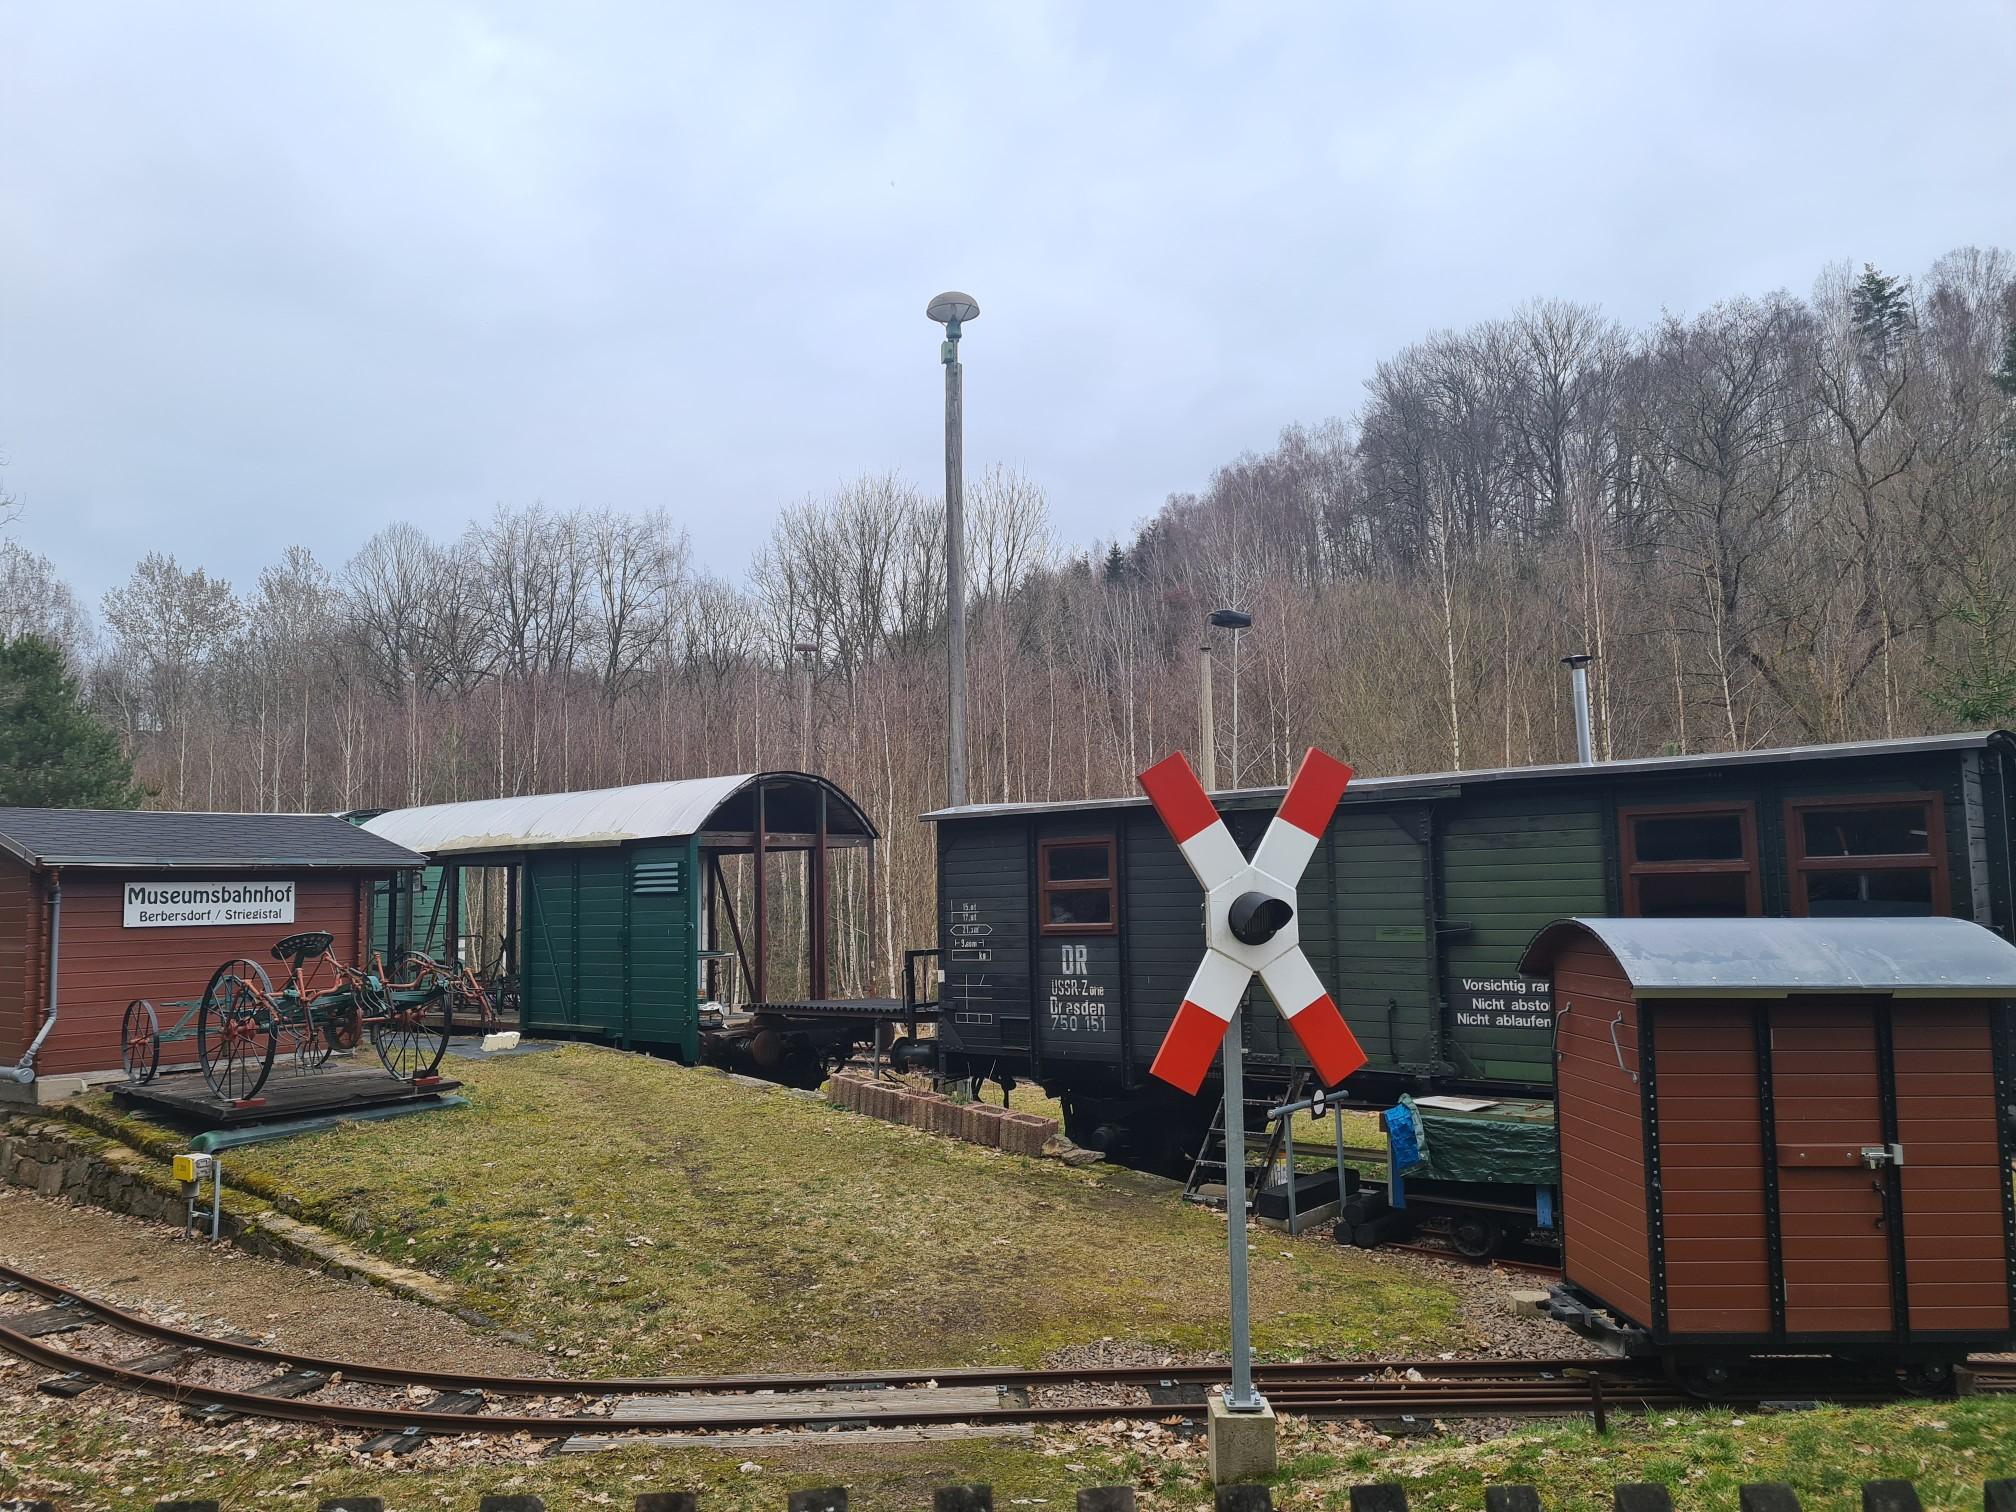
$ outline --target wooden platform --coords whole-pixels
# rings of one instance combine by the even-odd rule
[[[231,1129],[408,1104],[417,1106],[435,1104],[461,1084],[445,1075],[437,1084],[422,1088],[395,1080],[371,1055],[367,1063],[361,1055],[351,1064],[337,1060],[314,1072],[297,1073],[291,1065],[277,1063],[261,1092],[258,1106],[237,1107],[221,1104],[198,1071],[165,1073],[145,1085],[117,1084],[110,1090],[122,1109],[145,1112],[200,1131]]]

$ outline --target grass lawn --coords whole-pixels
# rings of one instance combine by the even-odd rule
[[[936,1485],[991,1483],[998,1507],[1033,1506],[1068,1512],[1077,1487],[1125,1483],[1138,1487],[1144,1508],[1209,1508],[1202,1447],[1153,1424],[1055,1432],[1031,1442],[713,1452],[650,1449],[474,1463],[452,1448],[428,1450],[398,1469],[357,1459],[335,1442],[301,1442],[290,1428],[191,1433],[162,1408],[159,1434],[135,1433],[132,1422],[48,1403],[17,1417],[0,1449],[0,1497],[15,1489],[53,1496],[66,1509],[150,1507],[157,1496],[202,1496],[233,1506],[307,1507],[344,1494],[386,1496],[400,1507],[470,1508],[481,1494],[506,1491],[541,1495],[551,1507],[626,1506],[640,1490],[697,1489],[707,1512],[777,1512],[788,1490],[844,1484],[861,1512],[916,1512]],[[1476,1512],[1486,1483],[1536,1484],[1550,1512],[1607,1512],[1616,1482],[1653,1481],[1670,1486],[1678,1512],[1734,1512],[1742,1483],[1787,1481],[1809,1512],[1854,1512],[1867,1479],[1910,1479],[1932,1512],[1980,1508],[1982,1481],[2016,1474],[2016,1401],[1981,1397],[1968,1401],[1748,1418],[1717,1411],[1614,1420],[1605,1438],[1580,1425],[1542,1425],[1474,1444],[1450,1438],[1374,1445],[1352,1426],[1284,1421],[1275,1504],[1292,1512],[1344,1509],[1352,1485],[1397,1480],[1418,1512]]]
[[[565,1355],[581,1374],[1038,1361],[1050,1349],[1109,1338],[1191,1350],[1223,1345],[1224,1218],[1178,1201],[1172,1186],[1120,1170],[1006,1156],[640,1056],[572,1046],[551,1053],[454,1065],[474,1108],[344,1129],[227,1152],[227,1177],[392,1259],[453,1280],[476,1311]],[[1295,1242],[1262,1230],[1253,1246],[1257,1348],[1269,1355],[1436,1352],[1465,1344],[1456,1296],[1441,1283],[1375,1263],[1312,1232]]]

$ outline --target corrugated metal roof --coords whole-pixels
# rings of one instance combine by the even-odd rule
[[[1789,918],[1629,918],[1581,917],[1552,923],[1538,932],[1522,957],[1520,970],[1545,976],[1561,947],[1584,934],[1594,936],[1616,959],[1640,997],[1759,997],[1804,994],[1882,994],[1895,996],[2016,998],[2016,945],[1970,921],[1945,917]]]
[[[758,781],[807,784],[824,789],[843,804],[847,833],[875,834],[873,825],[846,794],[824,779],[800,773],[768,772],[705,777],[575,792],[477,800],[390,810],[364,822],[364,829],[431,856],[566,847],[613,846],[636,840],[683,837],[709,828],[709,819],[733,797]],[[835,814],[836,830],[843,816]]]
[[[1985,748],[1993,742],[2016,748],[2016,737],[2001,730],[1934,736],[1618,760],[1593,764],[1563,763],[1434,773],[1355,778],[1345,793],[1343,802],[1387,800],[1479,785],[1517,781],[1599,776],[1652,776],[1740,766]],[[998,817],[1022,814],[1102,810],[1147,805],[1146,797],[1134,796],[1039,803],[974,804],[931,811],[920,816],[925,821]],[[1214,801],[1224,809],[1276,807],[1286,789],[1280,785],[1213,792]]]
[[[421,866],[423,858],[395,843],[330,815],[6,808],[0,810],[0,848],[33,865],[78,867],[219,868],[340,868],[388,871]]]

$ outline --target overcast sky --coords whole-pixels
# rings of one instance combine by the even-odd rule
[[[1501,313],[1538,294],[1589,300],[1629,323],[1779,286],[1802,292],[1838,258],[1914,274],[1958,244],[2016,245],[2016,3],[1641,5],[1269,3],[895,4],[321,4],[0,0],[0,484],[27,507],[15,531],[94,601],[150,548],[248,581],[294,541],[338,565],[372,531],[403,517],[446,535],[499,502],[668,507],[689,527],[701,562],[737,576],[779,505],[882,468],[939,486],[940,374],[924,303],[942,287],[970,290],[985,310],[965,341],[969,462],[1011,461],[1042,482],[1068,539],[1115,535],[1289,422],[1352,412],[1375,360],[1431,330]]]

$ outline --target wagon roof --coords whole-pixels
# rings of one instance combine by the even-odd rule
[[[421,866],[423,858],[400,845],[329,815],[23,808],[0,808],[0,850],[30,865],[46,867],[247,868],[398,870]]]
[[[1520,972],[1546,976],[1560,950],[1580,937],[1594,936],[1618,963],[1638,997],[1775,997],[1806,994],[2016,998],[2016,946],[1971,921],[1946,917],[1791,918],[1634,918],[1576,917],[1544,926],[1521,957]]]
[[[1672,775],[1742,766],[1980,749],[1995,745],[2016,750],[2016,737],[2000,730],[1942,735],[1606,761],[1591,765],[1560,763],[1421,774],[1355,778],[1344,795],[1344,803],[1398,799],[1442,793],[1455,788],[1531,780]],[[1145,796],[1046,802],[973,804],[930,811],[920,817],[927,822],[1045,813],[1103,810],[1148,805]],[[1286,788],[1271,786],[1218,791],[1213,796],[1220,809],[1276,807]]]
[[[824,793],[838,804],[828,810],[833,835],[874,838],[876,828],[852,798],[828,779],[805,773],[779,771],[704,777],[573,792],[465,801],[387,811],[365,821],[363,829],[429,855],[493,853],[552,848],[614,846],[637,840],[679,838],[714,829],[746,830],[753,824],[751,802],[734,802],[758,783]]]

